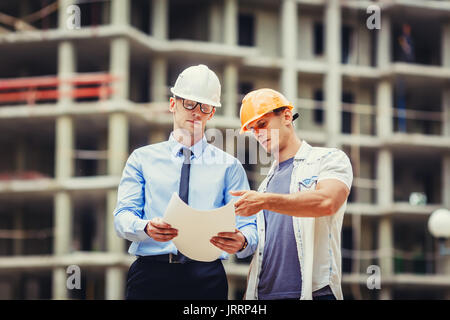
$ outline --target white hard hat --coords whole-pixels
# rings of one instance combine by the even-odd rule
[[[221,107],[220,99],[221,91],[221,87],[220,82],[216,74],[205,65],[201,64],[200,65],[188,67],[179,75],[174,85],[170,90],[174,95],[186,99],[210,105],[217,107]]]

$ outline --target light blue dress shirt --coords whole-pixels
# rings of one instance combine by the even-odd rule
[[[164,213],[173,193],[178,193],[182,166],[184,157],[180,150],[185,146],[176,141],[172,133],[168,141],[145,146],[134,150],[127,160],[118,189],[118,199],[114,215],[114,224],[117,234],[122,238],[132,241],[128,253],[140,256],[177,253],[177,249],[172,241],[158,242],[149,237],[144,230],[148,222],[155,217],[163,217]],[[192,152],[189,185],[189,205],[195,209],[204,210],[210,210],[224,206],[234,198],[229,193],[230,190],[250,190],[245,170],[236,158],[207,142],[204,138],[190,148]],[[238,258],[244,258],[250,255],[255,251],[257,244],[256,215],[249,217],[236,216],[236,226],[244,235],[248,242],[247,248],[236,254]],[[225,260],[229,255],[224,251],[220,258]]]

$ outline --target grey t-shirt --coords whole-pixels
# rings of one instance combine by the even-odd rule
[[[300,298],[301,292],[301,281],[300,268],[291,216],[281,214],[276,212],[264,210],[264,215],[266,228],[264,252],[258,288],[258,299],[265,300]],[[289,191],[294,157],[280,163],[273,176],[267,186],[266,192],[288,194],[290,190]]]
[[[282,214],[276,212],[264,210],[265,225],[266,227],[264,252],[258,288],[258,299],[263,300],[290,299],[299,299],[301,295],[301,272],[291,216]],[[290,193],[290,184],[294,157],[280,163],[267,186],[266,192],[271,193],[275,193],[286,194]],[[328,285],[312,293],[314,297],[332,294],[333,293]]]

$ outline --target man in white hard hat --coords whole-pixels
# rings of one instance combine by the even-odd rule
[[[271,89],[266,88],[253,91],[247,94],[242,101],[240,113],[242,127],[240,132],[251,131],[265,150],[273,155],[276,160],[258,191],[238,191],[231,194],[242,197],[235,204],[236,214],[243,216],[257,216],[258,235],[259,243],[251,264],[245,299],[300,299],[329,300],[342,299],[341,280],[341,257],[340,246],[341,230],[346,204],[353,178],[352,167],[349,159],[343,151],[333,148],[313,147],[297,136],[292,121],[296,118],[292,111],[293,105],[280,93]]]
[[[257,245],[256,220],[252,217],[236,217],[236,231],[220,233],[211,239],[211,243],[224,251],[220,259],[212,262],[203,262],[191,260],[178,251],[172,240],[176,237],[178,231],[163,221],[162,217],[173,193],[178,192],[180,198],[193,208],[201,210],[211,210],[227,204],[233,198],[228,191],[232,190],[249,189],[248,181],[241,163],[235,158],[207,142],[204,133],[206,123],[213,117],[216,107],[220,107],[221,86],[218,77],[205,64],[187,68],[180,74],[171,90],[173,96],[169,101],[169,109],[173,116],[173,131],[167,141],[142,147],[133,151],[126,164],[118,190],[118,200],[114,215],[115,229],[119,236],[132,241],[128,252],[138,257],[129,269],[126,287],[126,299],[227,299],[228,291],[227,279],[221,260],[226,259],[228,254],[235,254],[242,259],[253,253]]]

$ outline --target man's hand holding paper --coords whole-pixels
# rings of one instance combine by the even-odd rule
[[[163,242],[169,241],[171,240],[178,235],[178,230],[171,227],[172,226],[165,222],[161,219],[162,218],[156,217],[149,221],[148,223],[145,230],[146,232],[149,236],[150,237],[156,241]]]
[[[160,239],[165,239],[171,237],[178,250],[186,256],[194,260],[203,261],[213,261],[221,256],[222,250],[228,253],[233,254],[241,249],[245,241],[245,237],[236,227],[233,201],[229,203],[226,206],[208,211],[197,210],[185,204],[176,193],[174,193],[165,212],[163,224],[159,224],[160,227],[172,227],[172,230],[177,230],[177,233],[173,232],[166,234],[160,229],[158,235]]]
[[[237,229],[235,229],[235,232],[220,232],[215,236],[210,239],[211,243],[220,249],[230,254],[234,254],[242,249],[245,242],[245,236]]]

